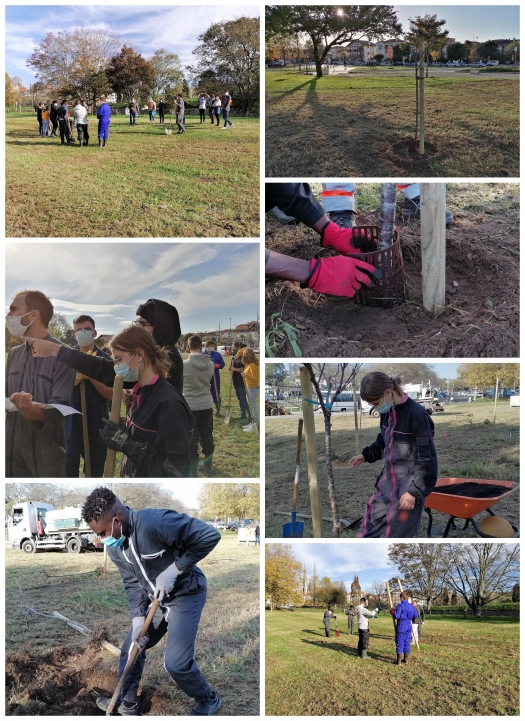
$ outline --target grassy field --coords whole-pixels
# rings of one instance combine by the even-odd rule
[[[442,616],[427,616],[419,649],[410,654],[410,665],[398,667],[391,663],[396,656],[391,616],[382,614],[370,622],[371,632],[369,654],[372,660],[367,662],[357,658],[357,636],[346,635],[346,617],[338,618],[340,637],[325,638],[321,609],[296,609],[292,612],[276,611],[266,613],[266,711],[267,715],[294,716],[438,716],[519,715],[519,620],[512,618],[459,619]]]
[[[254,237],[259,235],[259,119],[233,118],[235,128],[224,131],[208,123],[201,125],[197,117],[189,115],[186,120],[187,133],[181,137],[174,133],[168,137],[159,123],[150,124],[146,117],[140,117],[136,127],[131,127],[126,116],[112,116],[108,146],[98,149],[96,118],[90,118],[90,146],[86,148],[62,146],[59,138],[39,137],[36,116],[7,114],[6,119],[6,237]]]
[[[102,577],[103,553],[68,554],[57,551],[28,556],[21,552],[7,549],[6,554],[6,698],[8,715],[105,715],[95,707],[96,689],[112,693],[116,683],[117,658],[101,648],[97,639],[104,638],[119,648],[129,627],[129,607],[120,576],[114,565],[108,559],[107,580]],[[196,660],[210,684],[218,689],[223,701],[223,715],[259,715],[259,549],[238,544],[236,534],[226,535],[223,531],[223,538],[214,551],[199,564],[208,579],[208,598],[202,617],[196,644]],[[159,716],[186,715],[193,704],[178,688],[163,669],[164,640],[149,651],[140,691],[142,714]],[[46,615],[56,611],[95,630],[93,639],[87,639],[60,621],[29,613],[28,606]]]
[[[361,72],[352,77],[330,76],[318,78],[293,70],[266,71],[266,177],[377,177],[386,176],[445,177],[515,177],[519,175],[519,76],[484,76],[461,74],[430,78],[425,82],[427,158],[405,158],[402,149],[407,138],[415,135],[415,83],[413,78]]]
[[[432,417],[435,427],[435,444],[439,463],[438,478],[451,477],[519,481],[519,408],[510,408],[508,399],[499,403],[496,427],[492,423],[494,402],[479,399],[473,404],[447,405],[443,413],[434,413]],[[342,537],[355,537],[359,530],[360,522],[366,502],[374,489],[375,475],[382,470],[382,463],[364,464],[359,469],[349,469],[348,460],[356,451],[353,413],[333,413],[332,418],[332,453],[335,484],[340,517],[356,524],[342,532]],[[298,416],[266,417],[266,537],[282,537],[282,524],[287,520],[284,516],[274,515],[274,511],[290,511],[291,504],[296,445]],[[324,438],[324,423],[321,413],[316,413],[315,418],[322,514],[326,517],[331,517],[325,469]],[[515,491],[498,502],[493,508],[494,512],[519,527],[519,491]],[[301,469],[297,511],[306,514],[311,514],[306,459],[303,442]],[[361,419],[359,450],[374,441],[378,433],[378,421],[364,414]],[[432,535],[437,538],[442,535],[448,518],[445,514],[433,510],[434,521]],[[476,537],[475,530],[470,526],[466,531],[451,531],[449,537]],[[418,537],[426,537],[427,517],[424,513]],[[311,521],[305,518],[305,537],[313,537]],[[324,536],[329,536],[331,531],[330,523],[323,523]],[[478,522],[486,516],[485,512],[475,517]]]

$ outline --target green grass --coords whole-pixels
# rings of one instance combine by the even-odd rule
[[[390,615],[382,615],[370,622],[371,634],[369,653],[372,660],[364,662],[356,656],[357,635],[347,636],[346,616],[338,618],[340,637],[325,638],[322,620],[324,609],[295,609],[295,612],[280,611],[266,612],[266,715],[286,716],[432,716],[519,715],[519,620],[511,618],[460,619],[456,618],[427,616],[420,643],[420,651],[414,650],[410,657],[410,665],[398,667],[391,663],[396,654]]]
[[[426,161],[412,162],[399,155],[398,144],[414,134],[415,118],[415,83],[412,77],[365,72],[347,77],[332,74],[318,79],[290,69],[266,71],[266,175],[271,177],[309,175],[332,177],[364,176],[373,177],[400,175],[464,177],[513,177],[519,175],[519,77],[486,77],[475,75],[448,75],[427,78],[425,85],[426,140],[434,146]]]
[[[150,125],[146,117],[141,117],[136,127],[130,127],[126,116],[113,116],[107,148],[97,148],[97,119],[90,116],[90,146],[86,148],[61,146],[59,138],[40,138],[35,115],[30,114],[7,114],[6,119],[6,236],[14,237],[254,237],[259,235],[259,120],[252,118],[233,118],[235,128],[224,131],[208,123],[201,125],[195,116],[186,117],[186,135],[173,134],[168,137],[159,123]]]

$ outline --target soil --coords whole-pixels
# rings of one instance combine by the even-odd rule
[[[443,486],[436,486],[433,493],[437,493],[451,495],[455,495],[473,498],[496,498],[508,492],[510,488],[491,484],[484,484],[468,482],[469,483],[454,484]]]
[[[409,300],[390,309],[356,305],[351,299],[321,295],[294,282],[268,279],[266,285],[266,315],[267,331],[271,326],[273,313],[300,330],[299,344],[303,357],[348,357],[355,358],[388,357],[429,357],[510,358],[519,356],[519,220],[506,213],[455,213],[454,223],[447,229],[446,266],[446,309],[435,319],[423,308],[422,295],[420,241],[420,221],[398,221]],[[310,258],[319,253],[319,238],[303,225],[282,227],[269,220],[266,235],[266,247],[277,252],[303,258]],[[285,336],[280,348],[273,348],[276,356],[293,357],[293,349]],[[358,215],[357,225],[378,225],[378,213]]]

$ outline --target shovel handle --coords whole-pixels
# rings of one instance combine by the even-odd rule
[[[300,466],[301,446],[302,442],[303,422],[302,417],[298,422],[298,435],[297,442],[296,465],[293,490],[292,507],[292,511],[294,514],[296,513],[298,490],[298,486],[300,473]]]
[[[84,450],[84,462],[85,466],[84,471],[84,476],[91,479],[90,449],[89,446],[89,439],[88,426],[87,411],[86,394],[85,385],[86,381],[82,379],[79,384],[81,401],[82,415],[83,442]]]
[[[114,381],[112,402],[110,414],[110,420],[118,424],[120,420],[120,413],[122,400],[124,379],[122,375],[116,375]],[[116,451],[108,447],[107,451],[105,468],[104,473],[104,477],[108,478],[113,478],[115,469],[116,457]]]
[[[119,681],[106,711],[106,715],[111,715],[117,702],[125,682],[131,670],[139,651],[138,647],[135,644],[132,649],[120,680]],[[156,598],[153,602],[139,635],[139,640],[145,636],[146,634],[160,602],[160,598]]]

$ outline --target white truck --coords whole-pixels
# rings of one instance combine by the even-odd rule
[[[435,399],[435,391],[421,383],[422,384],[403,384],[403,391],[411,398],[423,407],[430,416],[433,412],[444,411],[444,407]]]
[[[81,517],[81,508],[70,507],[56,510],[52,505],[35,501],[29,501],[16,504],[12,507],[10,516],[8,520],[8,538],[13,548],[20,549],[27,554],[48,550],[65,549],[70,553],[75,554],[88,550],[103,549],[103,544],[99,538],[89,527]]]

